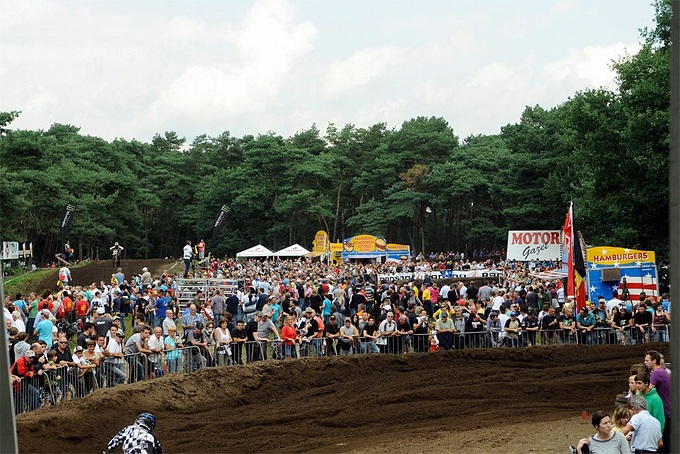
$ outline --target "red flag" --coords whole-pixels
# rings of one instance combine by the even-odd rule
[[[566,261],[568,272],[567,285],[565,289],[566,290],[565,295],[567,297],[575,295],[574,288],[574,282],[573,249],[574,238],[573,235],[572,208],[570,204],[570,206],[565,221],[563,229],[564,237],[564,251],[567,253],[562,257]]]
[[[566,260],[568,272],[566,296],[574,298],[577,311],[586,305],[587,294],[586,293],[586,273],[582,242],[574,226],[573,213],[573,204],[570,205],[564,224],[564,246],[565,253],[562,258]]]

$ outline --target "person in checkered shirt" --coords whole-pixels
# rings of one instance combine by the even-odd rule
[[[111,453],[118,447],[122,445],[123,454],[162,454],[163,452],[159,442],[152,433],[155,427],[156,421],[155,417],[149,413],[141,413],[137,418],[134,423],[124,428],[115,436],[111,440],[107,446],[107,453]]]

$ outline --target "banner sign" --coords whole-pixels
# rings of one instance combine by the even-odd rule
[[[587,249],[589,286],[588,295],[591,301],[596,301],[600,295],[610,300],[613,291],[617,291],[622,300],[628,296],[633,301],[638,301],[641,293],[645,292],[646,296],[655,299],[659,296],[657,269],[655,263],[655,252],[608,246],[596,246]]]
[[[63,219],[61,223],[61,240],[62,244],[65,243],[68,238],[68,234],[72,223],[76,208],[76,204],[69,203],[66,207],[65,212]]]
[[[213,226],[212,235],[212,239],[215,240],[219,233],[226,218],[226,215],[230,212],[230,208],[226,205],[223,205],[219,211],[216,219]]]
[[[1,259],[6,260],[19,259],[19,242],[3,242],[2,255]]]
[[[601,265],[619,265],[643,263],[655,263],[655,252],[625,248],[605,246],[589,247],[587,253],[587,262]]]
[[[315,238],[313,241],[313,252],[324,253],[329,252],[330,248],[330,244],[327,232],[323,231],[324,230],[320,230],[315,234]]]
[[[524,230],[522,231],[508,231],[507,256],[507,260],[526,261],[537,260],[541,261],[558,260],[562,257],[562,251],[561,230]]]
[[[460,271],[450,270],[423,272],[412,272],[388,274],[378,274],[378,280],[387,282],[394,281],[404,281],[423,280],[426,276],[432,280],[447,279],[474,279],[487,278],[494,279],[503,276],[503,272],[495,270],[462,270]]]

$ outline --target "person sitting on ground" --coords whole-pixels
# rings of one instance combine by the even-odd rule
[[[588,452],[592,454],[630,454],[630,449],[624,435],[620,432],[612,430],[612,422],[609,414],[603,411],[597,411],[592,414],[591,422],[597,433],[588,438],[584,438],[580,440],[576,448],[577,453],[581,454],[584,452]],[[585,451],[583,447],[587,445],[589,450]]]

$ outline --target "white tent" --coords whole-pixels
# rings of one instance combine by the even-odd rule
[[[280,250],[274,253],[274,256],[281,257],[300,257],[308,254],[311,252],[306,249],[296,243],[296,244],[290,246]]]
[[[236,254],[237,259],[240,258],[251,258],[270,257],[274,255],[272,251],[260,244],[257,245]]]

